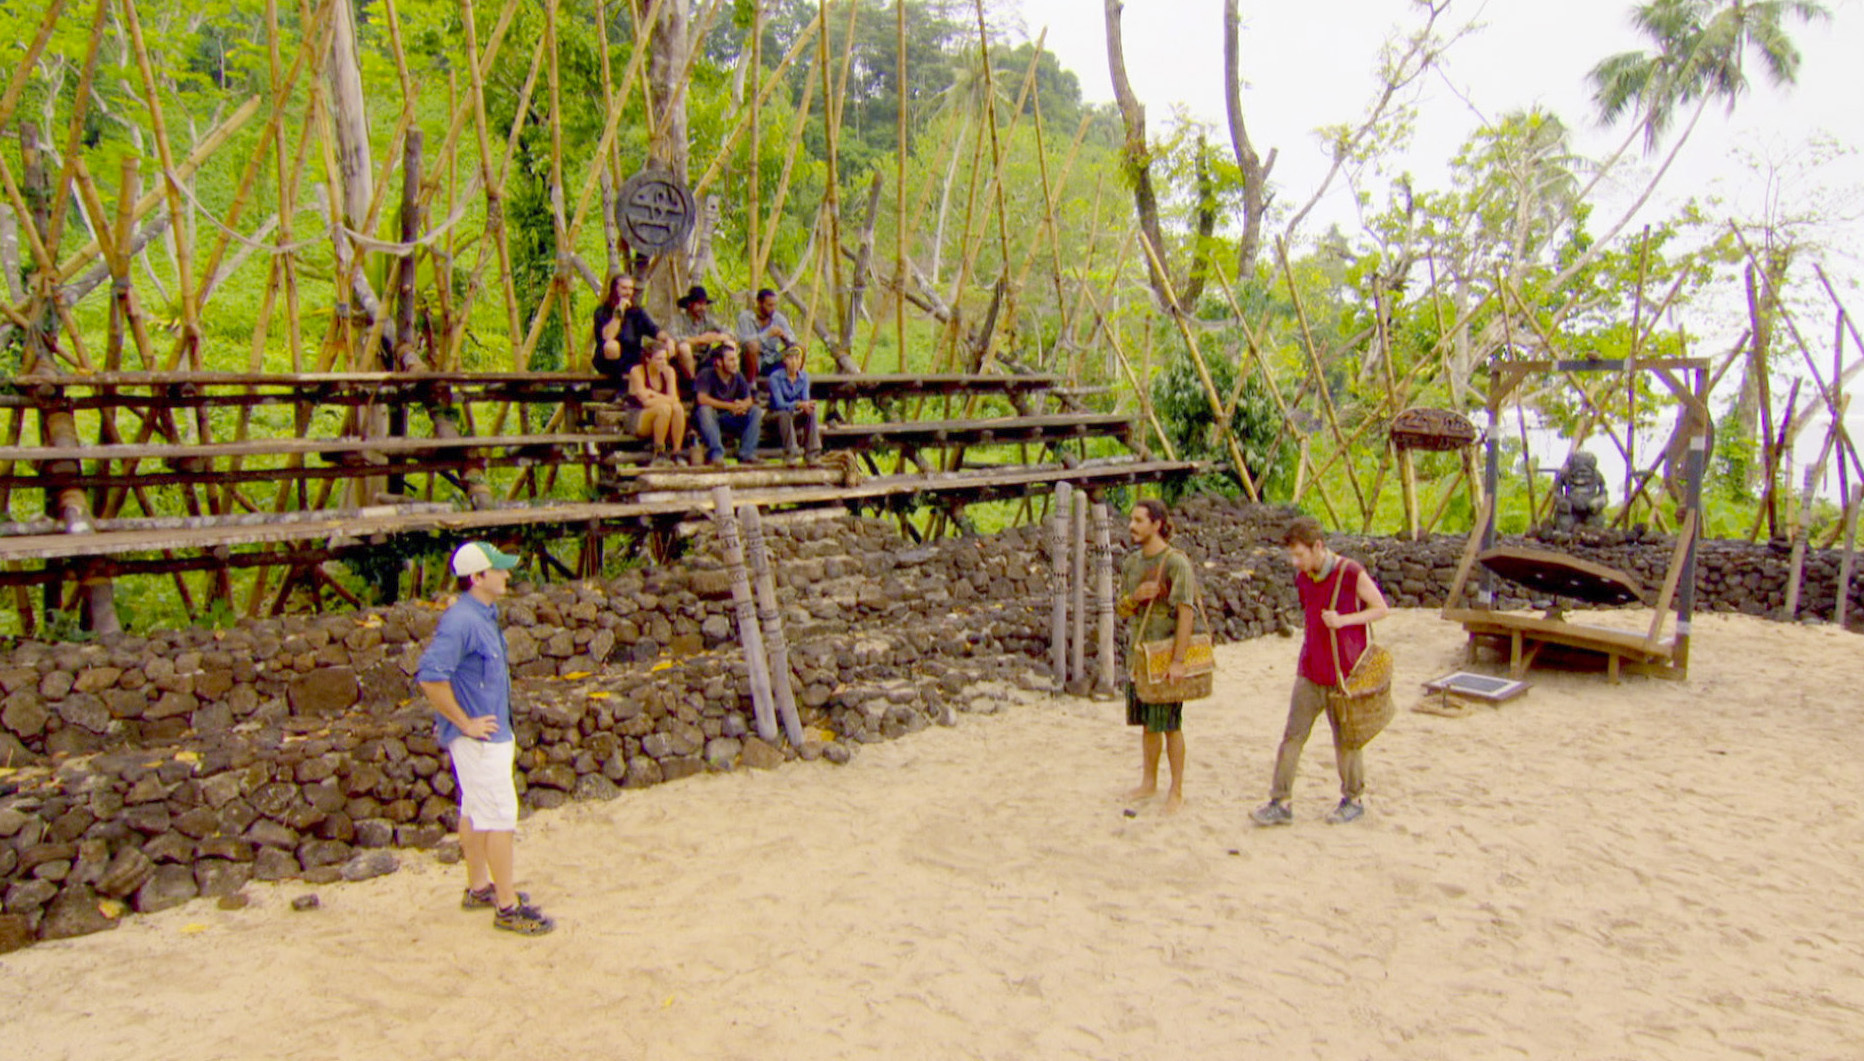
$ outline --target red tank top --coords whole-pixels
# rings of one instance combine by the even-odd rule
[[[1363,569],[1358,563],[1339,557],[1331,573],[1317,581],[1303,572],[1296,572],[1297,591],[1303,608],[1305,633],[1298,666],[1300,676],[1325,687],[1338,686],[1342,680],[1335,670],[1333,639],[1338,636],[1340,664],[1349,674],[1368,643],[1368,631],[1365,625],[1352,625],[1331,632],[1325,625],[1321,612],[1331,609],[1347,615],[1363,609],[1357,592],[1358,580]]]

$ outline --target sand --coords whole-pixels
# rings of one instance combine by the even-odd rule
[[[46,944],[0,958],[0,1050],[7,1058],[1446,1058],[1864,1057],[1864,731],[1864,643],[1838,631],[1723,617],[1700,618],[1689,683],[1538,672],[1526,699],[1454,719],[1411,712],[1411,688],[1460,662],[1461,631],[1428,613],[1399,613],[1380,628],[1399,656],[1400,716],[1368,753],[1368,817],[1352,826],[1322,824],[1338,788],[1323,722],[1302,766],[1293,828],[1254,830],[1245,815],[1261,799],[1283,717],[1295,643],[1275,637],[1220,649],[1218,695],[1189,709],[1188,805],[1174,818],[1120,796],[1137,779],[1137,740],[1116,703],[1036,698],[861,752],[850,767],[812,764],[695,779],[529,818],[520,830],[521,881],[561,922],[554,936],[519,939],[456,907],[462,871],[412,853],[400,873],[354,886],[252,886],[253,906],[230,912],[200,901],[91,937]],[[314,889],[322,908],[293,913],[289,900]]]

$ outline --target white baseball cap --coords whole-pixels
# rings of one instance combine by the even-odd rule
[[[488,542],[474,541],[460,546],[452,556],[451,565],[453,572],[459,576],[467,576],[493,569],[507,570],[516,567],[520,558],[502,552]]]

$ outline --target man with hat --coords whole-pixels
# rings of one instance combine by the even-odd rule
[[[519,561],[482,540],[462,544],[450,559],[460,595],[440,619],[432,641],[421,657],[416,679],[437,715],[435,738],[450,753],[459,792],[459,839],[467,869],[469,883],[461,904],[465,910],[495,909],[494,927],[531,936],[550,932],[555,924],[514,887],[514,838],[519,806],[513,778],[516,745],[511,716],[511,685],[505,638],[498,624],[497,600],[507,593],[509,574]]]
[[[706,363],[715,347],[732,339],[730,330],[710,314],[711,301],[705,287],[694,284],[684,296],[675,302],[679,310],[671,326],[671,334],[676,343],[675,356],[683,378],[690,381],[696,377],[698,365]]]

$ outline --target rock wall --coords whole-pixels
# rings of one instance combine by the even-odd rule
[[[436,846],[456,825],[452,775],[411,677],[443,604],[415,602],[350,614],[243,622],[229,630],[186,630],[76,644],[17,643],[0,664],[0,949],[112,927],[124,912],[160,910],[199,896],[231,896],[252,879],[360,880],[395,868],[393,849]],[[773,767],[793,758],[846,761],[859,746],[951,721],[955,711],[997,710],[1005,686],[1047,688],[1048,583],[1044,543],[1035,529],[913,547],[884,522],[839,520],[769,530],[806,740],[798,748],[754,734],[744,663],[736,647],[729,578],[707,533],[680,563],[586,583],[520,588],[503,605],[517,694],[518,786],[527,808],[545,809],[710,771]],[[1298,624],[1291,569],[1278,542],[1287,511],[1199,497],[1181,508],[1178,542],[1202,567],[1213,626],[1221,639],[1253,638]],[[1459,537],[1413,542],[1336,536],[1335,547],[1365,563],[1398,606],[1440,606],[1463,547]],[[1700,549],[1700,607],[1756,613],[1776,611],[1785,591],[1787,555],[1768,547],[1710,541]],[[1667,540],[1606,535],[1562,547],[1657,583],[1671,553]],[[1801,614],[1829,618],[1839,558],[1822,553],[1809,560]]]
[[[1247,639],[1299,622],[1299,606],[1292,586],[1293,570],[1279,544],[1281,529],[1296,513],[1287,508],[1244,504],[1219,498],[1199,497],[1184,503],[1177,515],[1182,529],[1173,541],[1205,565],[1206,584],[1219,634],[1230,639]],[[1697,545],[1696,609],[1777,617],[1782,610],[1790,574],[1790,550],[1780,545],[1705,540]],[[1365,564],[1395,607],[1442,607],[1467,539],[1440,535],[1421,542],[1339,534],[1329,536],[1333,548]],[[1588,531],[1551,542],[1504,535],[1499,541],[1560,551],[1633,574],[1655,593],[1668,570],[1675,539],[1651,533]],[[1809,551],[1804,567],[1798,610],[1800,620],[1832,621],[1842,554],[1833,550]],[[1864,571],[1859,571],[1849,589],[1848,624],[1857,627],[1864,618]],[[1498,603],[1505,608],[1541,606],[1552,603],[1498,583]]]
[[[160,910],[199,896],[233,895],[249,880],[366,878],[395,868],[391,848],[436,846],[456,825],[453,777],[411,676],[443,605],[422,601],[350,614],[243,622],[231,630],[186,630],[76,644],[18,643],[0,668],[0,949],[112,927],[123,912]],[[1032,531],[912,549],[887,523],[846,520],[770,530],[798,703],[808,736],[800,748],[754,734],[745,667],[736,646],[729,578],[707,533],[697,538],[686,562],[589,583],[520,589],[502,605],[517,688],[518,786],[526,807],[540,810],[709,771],[774,767],[789,758],[847,760],[858,746],[950,722],[956,710],[994,710],[1005,684],[1046,686],[1039,663],[1046,626],[1037,606],[1046,578],[1032,567]]]

